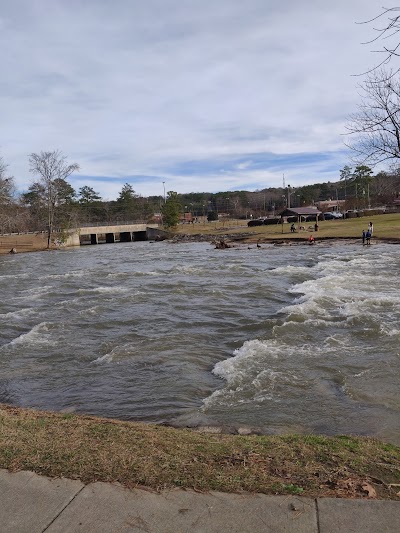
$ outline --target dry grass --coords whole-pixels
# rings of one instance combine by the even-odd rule
[[[367,218],[365,217],[361,218],[320,221],[318,233],[307,229],[315,224],[313,223],[301,223],[307,230],[294,233],[289,232],[291,224],[284,224],[283,231],[281,225],[247,227],[247,222],[242,220],[238,221],[233,220],[224,222],[215,222],[204,224],[187,224],[181,225],[177,228],[176,233],[181,234],[207,234],[217,237],[223,234],[235,235],[239,236],[244,234],[251,240],[260,239],[260,241],[274,239],[295,239],[303,240],[307,239],[311,233],[318,239],[331,238],[337,238],[360,239],[363,229],[367,229],[368,222],[372,221],[374,225],[374,239],[400,239],[400,213],[377,215]]]
[[[216,490],[227,492],[260,492],[270,494],[300,494],[312,496],[367,497],[376,491],[378,498],[399,499],[400,467],[400,448],[368,438],[308,436],[248,436],[209,434],[188,430],[103,419],[93,417],[35,411],[0,405],[0,467],[13,471],[25,469],[49,476],[81,479],[85,483],[95,481],[118,482],[128,487],[144,486],[157,490],[170,487],[190,488],[201,491]]]
[[[192,224],[180,224],[173,233],[177,234],[199,235],[207,235],[217,238],[227,234],[244,242],[267,241],[276,239],[307,240],[311,232],[306,230],[294,234],[290,232],[290,224],[284,224],[282,232],[282,225],[247,227],[247,220],[228,220],[215,222]],[[358,218],[345,220],[319,221],[319,233],[312,232],[317,239],[342,238],[357,239],[361,237],[362,230],[366,228],[370,219],[374,224],[374,238],[400,240],[400,213],[379,215],[368,218]],[[8,254],[11,248],[16,248],[17,252],[41,251],[47,249],[47,236],[43,234],[33,234],[0,236],[0,254]],[[302,223],[307,228],[314,223]]]

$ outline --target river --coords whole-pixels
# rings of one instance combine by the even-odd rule
[[[217,251],[209,243],[164,243],[137,242],[83,247],[61,251],[0,256],[0,402],[20,406],[182,426],[219,425],[236,428],[247,426],[266,434],[305,433],[372,435],[400,445],[400,297],[398,283],[400,272],[400,246],[385,244],[367,246],[339,243],[284,246],[263,245],[261,249],[246,246]]]

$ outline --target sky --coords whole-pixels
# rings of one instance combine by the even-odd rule
[[[78,163],[81,171],[69,177],[69,181],[76,190],[88,184],[105,199],[115,199],[124,184],[129,183],[141,196],[163,195],[164,189],[180,193],[243,190],[253,191],[282,185],[284,175],[286,185],[297,186],[338,180],[340,168],[349,163],[351,155],[344,144],[345,123],[360,101],[359,88],[362,78],[353,75],[365,72],[377,62],[374,45],[361,43],[375,37],[373,24],[355,24],[367,20],[382,12],[382,0],[285,0],[82,0],[0,0],[0,43],[2,70],[0,81],[0,155],[7,164],[19,191],[25,191],[36,177],[29,172],[29,154],[60,149],[70,163]]]

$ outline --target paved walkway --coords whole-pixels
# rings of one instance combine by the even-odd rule
[[[206,494],[180,490],[171,490],[158,494],[144,490],[128,490],[114,484],[94,483],[85,486],[79,481],[63,479],[51,479],[28,472],[11,473],[0,469],[0,533],[126,533],[130,532],[161,533],[256,533],[260,532],[287,533],[396,533],[400,532],[400,502],[372,500],[318,499],[290,496],[242,495],[213,492]]]

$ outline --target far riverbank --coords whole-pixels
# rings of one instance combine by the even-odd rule
[[[370,220],[359,218],[355,219],[319,221],[317,232],[313,231],[312,226],[305,226],[303,230],[300,225],[296,225],[296,233],[291,233],[289,224],[269,226],[262,226],[248,227],[246,221],[232,220],[200,224],[182,224],[173,230],[164,232],[160,226],[160,233],[164,233],[168,240],[172,242],[205,242],[216,243],[222,241],[232,244],[260,244],[307,243],[311,234],[318,241],[335,241],[355,243],[361,242],[361,235]],[[47,249],[47,234],[43,232],[18,234],[0,235],[0,254],[8,254],[13,248],[18,253],[24,252],[43,251]],[[382,242],[396,244],[400,243],[400,213],[377,215],[370,218],[374,225],[373,243]],[[59,249],[63,247],[55,244],[58,234],[54,234],[52,241],[52,249]]]

